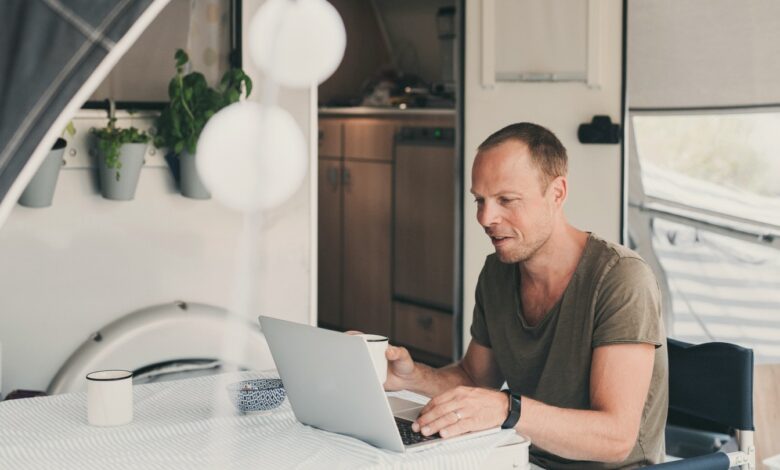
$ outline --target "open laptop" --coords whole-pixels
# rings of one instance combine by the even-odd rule
[[[367,345],[360,337],[268,317],[260,316],[259,321],[296,417],[302,423],[325,430],[355,437],[375,446],[399,452],[418,451],[441,443],[497,432],[499,427],[443,440],[438,435],[425,437],[411,430],[411,424],[417,417],[423,406],[418,403],[387,396],[375,372]]]

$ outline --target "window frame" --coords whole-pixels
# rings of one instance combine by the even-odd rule
[[[228,0],[230,5],[230,51],[228,56],[230,68],[242,68],[242,0]],[[115,110],[140,111],[161,111],[170,102],[166,101],[115,101]],[[109,110],[109,105],[108,100],[89,100],[82,105],[82,109],[88,109]]]

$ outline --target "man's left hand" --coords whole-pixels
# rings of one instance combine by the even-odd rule
[[[509,402],[506,394],[499,391],[475,387],[459,386],[432,398],[421,411],[420,415],[412,426],[413,430],[427,436],[438,432],[443,438],[453,437],[468,432],[483,430],[500,426],[508,416],[509,408]]]

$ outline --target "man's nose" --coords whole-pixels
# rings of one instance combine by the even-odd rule
[[[495,204],[486,201],[482,203],[477,212],[477,218],[479,224],[486,228],[499,223],[501,219],[500,220],[500,215]]]

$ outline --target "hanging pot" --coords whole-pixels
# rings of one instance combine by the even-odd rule
[[[67,143],[63,138],[58,138],[51,150],[22,194],[18,202],[25,207],[38,208],[49,207],[52,203],[54,193],[60,169],[63,163],[62,157],[66,147]]]
[[[100,185],[102,194],[104,198],[114,200],[132,200],[134,197],[148,143],[129,143],[124,144],[120,147],[119,156],[120,168],[111,168],[107,167],[105,157],[101,153],[98,161]]]
[[[196,156],[185,151],[178,156],[179,164],[179,187],[182,195],[189,198],[198,199],[208,199],[212,196],[203,183],[197,171],[196,164]]]

